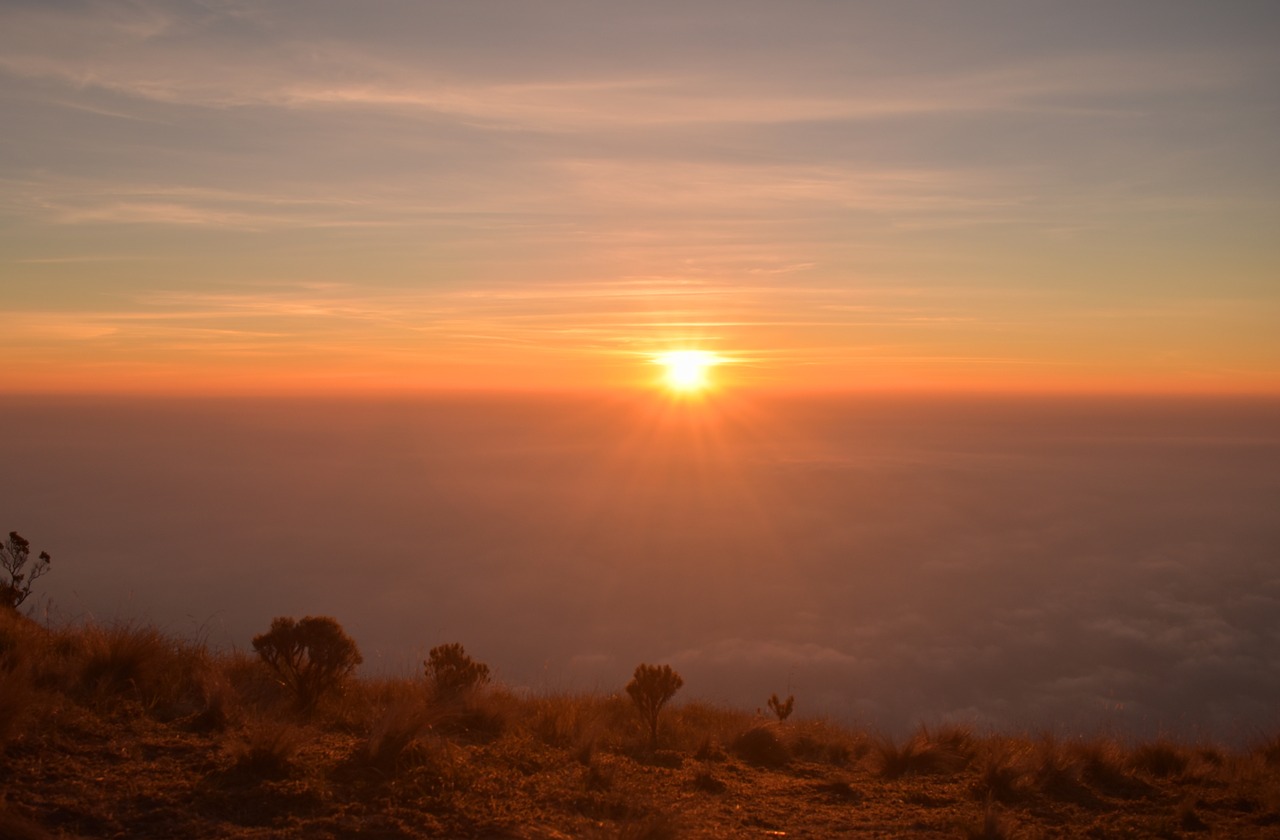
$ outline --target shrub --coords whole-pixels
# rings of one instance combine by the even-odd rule
[[[649,731],[650,739],[650,749],[657,749],[659,715],[662,708],[683,685],[683,679],[668,665],[658,666],[641,664],[636,667],[632,680],[626,685],[626,690],[639,712]]]
[[[42,551],[34,562],[30,562],[30,543],[15,531],[10,531],[6,541],[0,544],[0,570],[9,577],[7,581],[0,575],[0,606],[15,609],[23,603],[30,594],[32,583],[47,572],[51,558],[47,552]]]
[[[471,658],[465,651],[461,644],[454,643],[434,647],[429,652],[429,658],[424,661],[426,675],[436,699],[447,701],[456,699],[489,682],[489,670],[488,666]]]
[[[785,701],[781,701],[776,693],[772,694],[767,702],[768,707],[775,715],[780,723],[790,716],[794,707],[794,695],[789,695]]]
[[[297,708],[301,713],[310,714],[324,694],[335,689],[363,660],[354,641],[346,635],[339,623],[333,617],[308,617],[298,620],[285,616],[273,619],[270,631],[254,637],[252,644],[264,663],[274,672],[280,684],[293,693]]]
[[[780,767],[790,763],[790,752],[778,736],[771,724],[753,727],[740,735],[732,744],[733,751],[742,759],[752,764],[765,767]]]

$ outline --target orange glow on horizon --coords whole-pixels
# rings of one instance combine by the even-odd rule
[[[709,351],[695,350],[678,350],[664,353],[656,357],[653,361],[664,368],[663,382],[669,390],[683,394],[692,394],[704,391],[711,387],[709,372],[711,368],[724,362],[723,358]]]

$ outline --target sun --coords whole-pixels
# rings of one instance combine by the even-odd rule
[[[703,391],[711,387],[708,372],[710,368],[723,362],[722,358],[711,352],[698,350],[681,350],[662,353],[654,358],[654,362],[664,367],[664,383],[670,390],[681,393],[694,393]]]

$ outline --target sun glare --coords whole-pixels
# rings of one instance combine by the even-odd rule
[[[676,392],[689,393],[703,391],[710,386],[708,371],[712,367],[724,361],[715,354],[707,351],[693,350],[683,350],[664,353],[656,357],[654,361],[665,368],[664,379],[665,386]]]

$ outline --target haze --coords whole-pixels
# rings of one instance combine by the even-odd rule
[[[958,720],[996,727],[1147,734],[1162,731],[1244,740],[1274,725],[1280,612],[1280,404],[1274,401],[833,399],[655,405],[653,401],[512,397],[411,401],[3,401],[0,448],[7,475],[0,506],[57,564],[40,585],[57,620],[85,616],[155,621],[172,631],[242,648],[278,614],[335,614],[362,645],[372,673],[416,674],[429,646],[459,640],[513,686],[537,690],[618,690],[638,661],[670,662],[686,676],[689,695],[754,708],[774,692],[793,692],[803,710],[898,732],[921,721]]]

